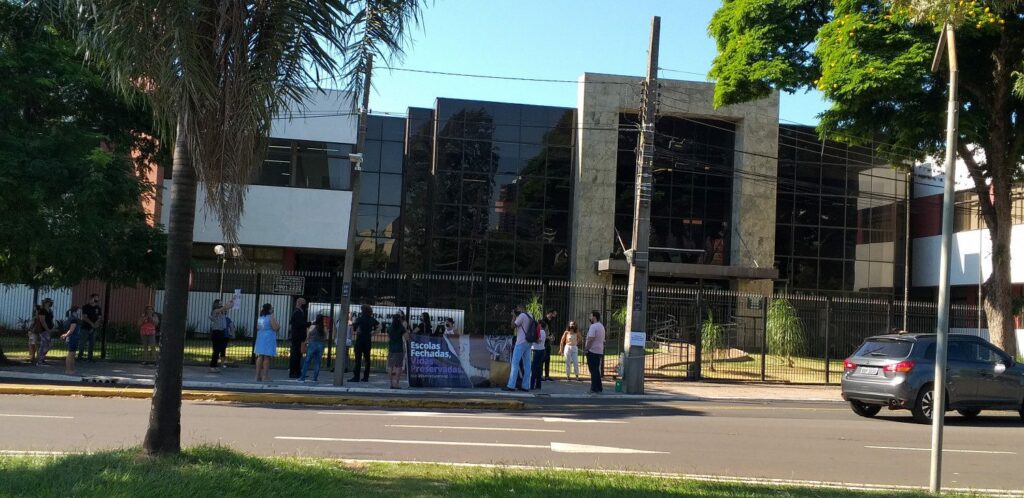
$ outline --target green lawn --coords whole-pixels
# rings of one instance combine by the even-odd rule
[[[352,464],[331,460],[253,457],[219,447],[199,447],[188,450],[180,457],[156,459],[140,456],[138,449],[59,457],[0,456],[0,496],[35,497],[65,496],[86,497],[183,497],[288,496],[485,497],[602,497],[617,498],[662,496],[685,497],[817,497],[924,496],[925,494],[901,494],[890,491],[872,493],[821,489],[702,482],[667,478],[577,471],[537,470],[514,470],[420,464]]]

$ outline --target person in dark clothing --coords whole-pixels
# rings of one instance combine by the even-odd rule
[[[100,326],[103,316],[102,308],[99,304],[100,302],[99,295],[94,293],[90,295],[88,301],[81,308],[82,318],[80,322],[81,329],[85,343],[78,352],[78,359],[83,359],[86,355],[86,344],[88,351],[88,361],[92,363],[95,340],[95,334],[96,328]]]
[[[353,382],[360,382],[359,375],[361,366],[365,363],[362,380],[367,383],[370,369],[370,355],[372,344],[372,335],[380,330],[380,323],[373,316],[372,308],[368,305],[362,305],[360,315],[353,323],[355,359],[353,373],[353,377],[348,381]]]
[[[433,333],[433,332],[430,314],[424,311],[421,315],[421,319],[420,323],[415,326],[412,332],[417,335],[429,335]]]
[[[542,327],[546,334],[544,344],[544,348],[545,354],[543,360],[543,380],[550,381],[554,380],[550,376],[551,350],[552,337],[554,333],[552,329],[552,322],[557,316],[557,311],[553,309],[549,309],[540,321]]]
[[[307,314],[305,309],[306,301],[304,298],[298,298],[295,303],[295,307],[289,321],[290,343],[289,368],[289,377],[296,379],[301,378],[302,363],[303,355],[301,350],[302,344],[306,341],[307,331],[310,323],[307,319]]]

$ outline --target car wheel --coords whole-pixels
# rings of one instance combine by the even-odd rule
[[[921,388],[914,404],[911,409],[914,420],[920,423],[930,423],[931,421],[934,408],[934,390],[932,384],[928,384]]]
[[[868,418],[871,418],[878,414],[882,407],[875,405],[869,405],[856,400],[850,400],[850,404],[851,408],[857,415]]]
[[[977,417],[980,414],[981,410],[977,409],[962,409],[957,411],[962,417],[970,419]]]

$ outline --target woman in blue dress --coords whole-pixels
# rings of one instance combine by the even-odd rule
[[[265,302],[262,306],[258,320],[257,327],[257,333],[255,345],[257,382],[270,381],[269,371],[271,359],[276,356],[277,350],[277,332],[280,328],[279,323],[273,315],[273,308],[271,304]]]

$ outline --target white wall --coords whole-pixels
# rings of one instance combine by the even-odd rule
[[[951,276],[951,285],[977,285],[979,281],[979,262],[981,273],[981,282],[988,278],[992,270],[991,258],[992,245],[988,230],[972,231],[955,233],[953,238]],[[913,239],[913,271],[912,282],[915,287],[933,287],[938,285],[941,235]],[[1011,231],[1011,278],[1014,283],[1024,283],[1024,225],[1014,225]]]
[[[12,285],[0,284],[0,326],[7,328],[14,328],[19,327],[22,321],[31,319],[34,310],[32,301],[33,289],[25,285]],[[56,289],[40,290],[38,296],[38,302],[50,297],[54,301],[53,310],[55,319],[62,319],[71,305],[71,290],[67,288],[54,288]]]
[[[295,106],[288,112],[274,119],[270,135],[275,138],[354,144],[356,139],[358,120],[353,111],[350,95],[346,92],[328,90],[322,93],[313,93],[303,104]]]
[[[347,245],[348,224],[350,219],[351,191],[341,191],[284,187],[250,186],[246,198],[245,209],[239,229],[239,245],[247,245],[317,249],[344,250]],[[194,232],[194,241],[202,243],[222,243],[223,239],[218,218],[205,208],[205,191],[201,184],[197,196],[197,210]],[[165,199],[161,215],[161,223],[166,227],[169,221],[170,185],[166,184],[164,190]]]

